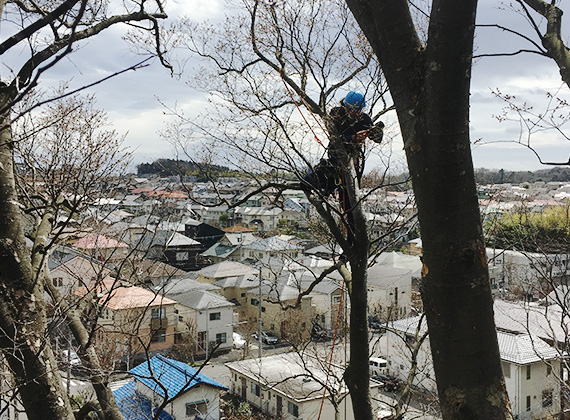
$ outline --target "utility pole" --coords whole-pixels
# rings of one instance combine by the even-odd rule
[[[68,337],[67,361],[67,383],[66,385],[67,395],[71,395],[71,388],[70,390],[71,384],[71,353],[72,349],[71,340],[72,340],[71,336],[71,332],[70,330]]]
[[[260,265],[259,272],[259,286],[258,309],[258,344],[259,346],[258,355],[261,360],[262,354],[262,268]]]

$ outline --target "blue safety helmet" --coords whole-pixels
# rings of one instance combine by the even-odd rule
[[[361,93],[354,91],[350,91],[342,101],[342,103],[350,109],[359,111],[363,109],[366,105],[365,98]]]

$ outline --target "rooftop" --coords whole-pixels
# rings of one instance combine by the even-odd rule
[[[291,352],[266,357],[226,363],[227,368],[284,394],[295,401],[299,402],[323,398],[323,384],[328,378],[328,386],[339,391],[341,395],[347,393],[347,389],[342,379],[344,368],[333,363],[330,367],[330,372],[326,372],[330,366],[314,355],[305,355],[301,356],[295,352]],[[377,382],[371,381],[371,387],[380,386]]]
[[[221,390],[227,390],[228,388],[218,382],[186,364],[160,355],[157,355],[146,362],[145,361],[129,371],[136,379],[154,392],[163,397],[166,395],[171,397],[187,391],[197,386],[205,385],[217,388]]]

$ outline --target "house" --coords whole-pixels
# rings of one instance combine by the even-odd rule
[[[338,318],[341,311],[340,317],[349,307],[349,301],[346,290],[343,291],[342,282],[326,276],[323,280],[314,286],[310,293],[314,310],[314,320],[318,325],[326,330],[334,330]],[[315,279],[314,273],[306,272],[300,279],[300,283],[302,290],[307,291]]]
[[[241,321],[257,322],[261,311],[261,320],[262,328],[270,331],[282,338],[295,343],[306,341],[310,334],[313,322],[316,318],[316,309],[312,302],[313,297],[309,295],[302,296],[299,306],[297,302],[301,290],[300,284],[270,280],[263,280],[260,287],[254,287],[246,292],[246,302],[242,309],[242,316]],[[283,310],[286,306],[289,310]]]
[[[179,310],[178,315],[178,326],[177,331],[182,333],[189,329],[185,324],[191,326],[191,329],[195,329],[196,338],[196,352],[207,355],[215,349],[218,351],[226,351],[231,349],[233,345],[233,331],[234,321],[233,310],[235,305],[222,296],[211,291],[200,289],[194,289],[179,293],[167,292],[167,297],[179,303],[182,308],[188,308],[192,311],[184,310]]]
[[[203,268],[197,272],[198,276],[196,280],[203,283],[209,283],[219,288],[219,293],[227,299],[235,304],[239,315],[239,319],[244,319],[244,309],[247,302],[246,292],[259,285],[259,270],[253,267],[234,261],[226,261]]]
[[[95,259],[102,261],[120,261],[127,257],[129,252],[129,248],[127,244],[97,233],[93,233],[85,236],[73,243],[72,247]]]
[[[416,255],[421,256],[423,253],[422,245],[422,241],[421,238],[417,238],[412,240],[408,241],[408,245],[409,253],[412,255]]]
[[[280,215],[284,211],[278,207],[268,208],[270,207],[247,207],[237,207],[235,210],[235,219],[237,223],[241,223],[249,227],[255,227],[259,232],[275,230],[280,219]]]
[[[486,250],[490,265],[496,268],[501,280],[505,286],[517,286],[521,287],[528,297],[537,300],[541,298],[554,287],[562,282],[570,273],[570,254],[554,254],[523,252],[518,251],[487,248]]]
[[[538,419],[551,418],[560,411],[561,404],[560,393],[560,360],[558,351],[535,335],[524,332],[498,328],[497,333],[500,355],[507,389],[514,417],[521,419]],[[380,339],[374,352],[381,355],[388,360],[388,373],[402,380],[406,380],[411,367],[410,349],[427,330],[425,319],[420,326],[420,316],[393,321],[389,324],[386,334]],[[421,345],[417,358],[418,369],[412,384],[428,393],[437,394],[429,341],[429,336]]]
[[[337,244],[323,244],[311,248],[305,251],[305,255],[313,255],[325,259],[332,259],[342,254],[342,248]]]
[[[411,310],[412,288],[412,277],[420,278],[420,270],[412,268],[397,268],[392,266],[381,264],[375,264],[368,269],[368,302],[369,312],[379,318],[385,320],[402,318],[409,315]]]
[[[61,246],[54,249],[48,256],[48,266],[53,283],[63,297],[73,290],[87,285],[97,280],[101,280],[105,278],[110,274],[110,270],[103,265],[100,261],[93,259],[71,248]]]
[[[202,253],[202,257],[210,261],[214,264],[227,260],[239,261],[243,259],[243,246],[248,245],[254,242],[258,239],[252,232],[237,232],[235,233],[227,233],[216,243]]]
[[[268,238],[260,239],[247,245],[243,245],[243,259],[249,260],[257,262],[258,261],[267,264],[270,258],[275,257],[280,257],[284,259],[295,260],[302,257],[303,253],[303,247],[283,240],[276,237],[270,237]]]
[[[185,271],[195,270],[199,268],[197,257],[201,250],[201,243],[177,232],[162,230],[144,235],[135,248],[140,252],[144,254],[147,258],[164,262],[170,265]]]
[[[184,225],[184,235],[201,243],[203,247],[201,253],[216,243],[223,237],[225,232],[218,228],[194,219],[189,218],[183,221]]]
[[[102,233],[119,241],[124,242],[128,244],[135,244],[146,234],[147,234],[153,231],[147,227],[138,225],[138,224],[130,222],[121,221],[111,224],[102,228]]]
[[[132,380],[113,391],[117,403],[125,419],[134,420],[146,420],[152,418],[158,406],[163,404],[164,400],[168,401],[158,419],[163,420],[180,420],[189,419],[220,420],[220,393],[228,390],[228,388],[186,364],[163,356],[158,355],[128,371],[132,376]]]
[[[175,327],[178,323],[178,313],[177,302],[152,291],[113,279],[109,279],[90,288],[79,289],[75,293],[81,296],[85,296],[90,293],[96,293],[99,307],[99,334],[98,338],[101,348],[105,348],[116,357],[122,356],[127,352],[133,356],[145,350],[152,352],[170,349],[174,343]]]
[[[219,226],[221,221],[226,215],[231,219],[234,212],[226,205],[221,205],[219,206],[202,206],[200,214],[201,218],[200,220],[205,223],[215,226]],[[219,196],[214,194],[213,200],[215,204],[215,202],[219,202],[220,198]],[[205,196],[200,196],[200,199],[205,199]]]
[[[331,419],[338,418],[354,420],[350,396],[342,378],[343,369],[340,364],[333,363],[329,365],[321,362],[327,359],[323,354],[321,360],[314,354],[300,354],[296,352],[291,352],[261,358],[225,363],[230,371],[230,389],[232,393],[242,398],[271,416],[285,420]],[[381,396],[379,382],[370,381],[370,392],[373,401],[378,402]],[[338,412],[335,416],[335,409],[331,401],[335,401]],[[327,388],[323,387],[326,382]]]
[[[160,261],[146,259],[128,258],[121,265],[119,274],[115,273],[115,276],[132,284],[137,285],[160,286],[168,283],[174,280],[186,277],[188,273],[175,267]]]

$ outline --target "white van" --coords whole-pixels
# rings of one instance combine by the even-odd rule
[[[383,358],[377,357],[370,357],[369,360],[369,365],[370,375],[373,376],[378,375],[382,375],[386,374],[387,364],[387,360]]]

